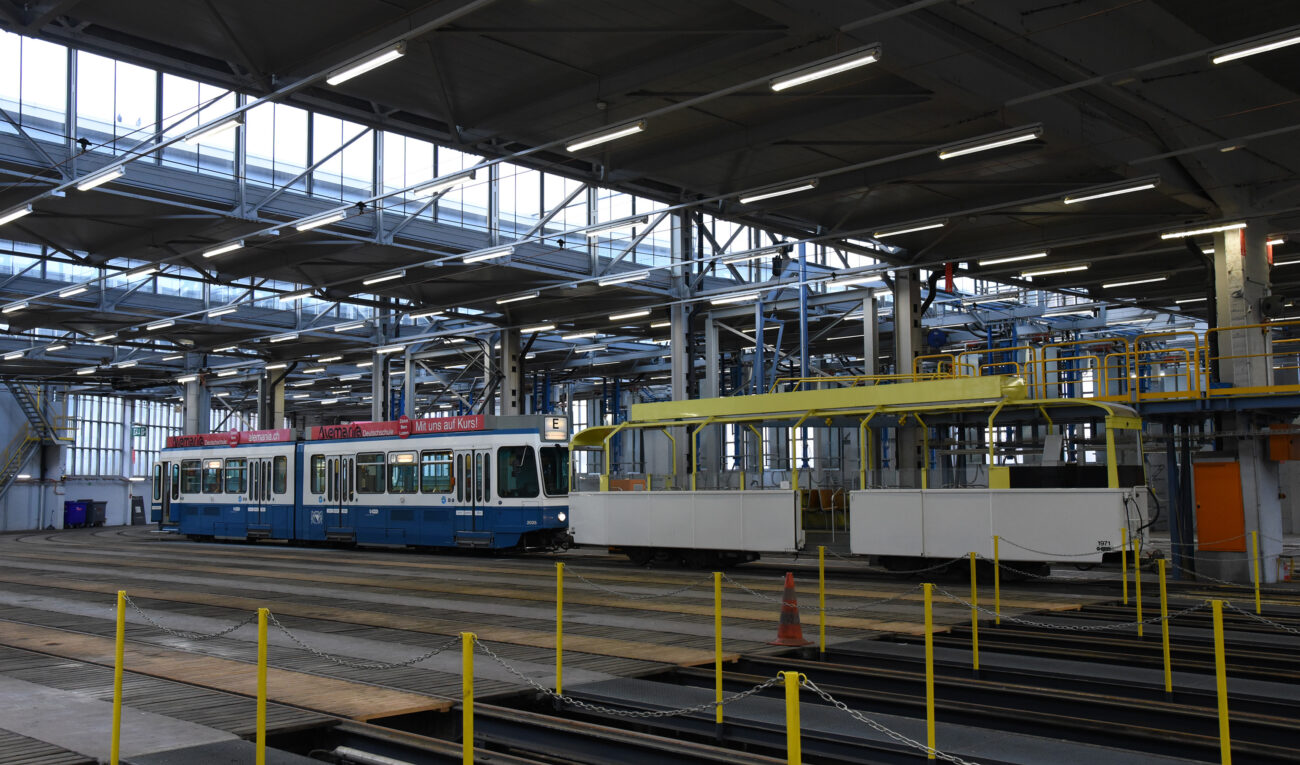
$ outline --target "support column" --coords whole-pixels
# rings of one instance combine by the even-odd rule
[[[521,400],[521,377],[519,353],[520,339],[518,329],[503,329],[500,333],[500,347],[498,353],[498,367],[501,377],[498,414],[505,416],[518,415],[522,413]]]
[[[691,398],[688,388],[688,368],[692,361],[689,351],[689,324],[686,305],[675,303],[670,308],[670,379],[673,401],[682,401]],[[689,455],[693,450],[693,446],[688,443],[688,430],[680,427],[671,429],[678,444],[676,463],[676,472],[682,485],[690,486],[688,478],[690,467]],[[701,473],[705,472],[701,461]],[[701,437],[701,444],[706,441]]]
[[[372,352],[371,381],[371,411],[370,420],[375,421],[383,421],[388,420],[388,356]]]
[[[862,310],[863,342],[863,375],[876,375],[879,367],[877,359],[880,355],[879,326],[877,314],[877,298],[874,289],[863,299]]]
[[[895,374],[911,374],[914,358],[921,353],[921,345],[924,341],[920,310],[920,281],[917,273],[900,271],[895,274],[894,295],[895,319],[894,323]],[[916,425],[896,429],[898,436],[895,443],[895,462],[900,488],[919,488],[921,484],[921,472],[924,468],[926,455],[922,453],[923,441]]]
[[[266,417],[259,417],[259,427],[263,429],[273,429],[281,427],[284,421],[285,405],[285,374],[274,372],[267,372],[267,384],[264,390],[266,398],[264,408],[266,413]]]
[[[1224,439],[1224,448],[1240,465],[1245,538],[1242,552],[1198,552],[1198,570],[1215,577],[1241,582],[1252,580],[1249,535],[1253,530],[1259,534],[1262,581],[1277,581],[1277,558],[1281,553],[1282,523],[1279,489],[1279,464],[1268,458],[1267,442],[1261,435]],[[1263,323],[1259,302],[1269,291],[1269,270],[1265,230],[1256,224],[1243,230],[1225,232],[1215,235],[1215,281],[1218,327],[1227,327]],[[1238,388],[1270,385],[1272,380],[1271,335],[1266,331],[1248,329],[1218,333],[1219,374],[1222,381]],[[1259,432],[1271,422],[1263,416],[1242,412],[1223,417],[1224,428],[1231,432]]]
[[[210,422],[210,399],[208,389],[197,380],[185,384],[184,395],[184,435],[190,435],[208,433]]]

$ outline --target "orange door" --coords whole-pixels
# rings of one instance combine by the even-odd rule
[[[1244,552],[1246,548],[1244,514],[1239,463],[1226,461],[1194,462],[1193,469],[1195,492],[1198,549],[1202,551],[1221,551]]]

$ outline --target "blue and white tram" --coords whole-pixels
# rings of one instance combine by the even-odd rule
[[[561,416],[467,416],[312,427],[303,441],[291,429],[172,437],[154,467],[152,513],[159,525],[197,539],[278,540],[396,546],[519,549],[568,547],[568,421]]]

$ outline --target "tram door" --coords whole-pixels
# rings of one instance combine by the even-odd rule
[[[353,529],[350,514],[350,502],[355,499],[355,473],[354,456],[330,456],[326,458],[326,486],[325,529],[327,536],[350,535]]]
[[[153,490],[151,506],[151,519],[163,525],[171,524],[171,501],[179,497],[179,463],[164,461],[155,464],[153,480]]]
[[[247,511],[247,525],[252,526],[262,526],[270,523],[267,511],[271,490],[271,460],[267,458],[249,459],[249,499]]]
[[[484,511],[490,504],[490,450],[465,450],[455,453],[455,487],[457,507],[455,527],[457,531],[481,531],[489,529],[484,517]]]

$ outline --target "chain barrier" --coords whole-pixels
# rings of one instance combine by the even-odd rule
[[[643,594],[637,595],[625,593],[590,580],[567,564],[564,569],[566,574],[571,573],[584,583],[598,590],[631,600],[649,600],[668,597],[682,593],[701,585],[702,581],[695,581],[676,589],[661,593]],[[711,574],[707,579],[712,579]]]
[[[796,602],[790,602],[752,589],[730,577],[726,572],[722,572],[723,579],[748,594],[762,600],[796,608],[801,610],[833,612],[850,612],[859,611],[868,606],[880,605],[901,599],[919,589],[921,585],[915,585],[910,588],[890,597],[847,606],[821,608],[815,605],[802,606]]]
[[[1055,558],[1069,558],[1094,556],[1101,552],[1118,552],[1118,550],[1101,551],[1097,550],[1080,553],[1060,553],[1044,551],[1031,548],[1018,544],[1006,537],[999,537],[1000,541],[1011,545],[1022,550]]]
[[[1101,579],[1094,577],[1071,577],[1052,574],[1038,574],[1018,569],[1000,561],[996,561],[981,554],[976,558],[996,565],[1000,569],[1022,576],[1034,579],[1049,579],[1055,582],[1074,582],[1095,584],[1099,582],[1105,582],[1110,580]]]
[[[1172,560],[1168,561],[1170,566],[1194,577],[1199,580],[1207,580],[1214,583],[1241,589],[1248,589],[1253,590],[1253,586],[1249,584],[1244,584],[1221,579],[1212,576],[1180,565]]]
[[[194,641],[205,641],[225,636],[244,626],[254,623],[257,619],[256,612],[238,623],[214,633],[201,633],[172,629],[158,622],[138,606],[127,594],[124,599],[130,607],[149,624],[160,631],[178,638]]]
[[[341,666],[357,669],[376,670],[383,670],[410,667],[436,655],[443,651],[457,644],[461,638],[456,636],[421,655],[404,661],[390,663],[368,662],[359,662],[332,655],[312,647],[300,639],[281,624],[273,613],[268,612],[268,617],[271,623],[287,637],[300,648],[317,657]]]
[[[979,764],[935,749],[895,731],[851,708],[822,689],[809,679],[801,676],[801,685],[819,696],[822,700],[847,714],[854,719],[893,740],[906,746],[920,751],[939,759],[958,765],[977,765]]]
[[[738,701],[761,692],[782,682],[782,678],[778,675],[750,688],[722,699],[675,709],[646,711],[617,709],[588,702],[558,693],[532,679],[509,663],[489,648],[481,641],[475,638],[476,647],[511,674],[528,686],[554,700],[587,711],[627,718],[647,719],[672,717],[711,711],[718,707]]]
[[[1037,628],[1063,631],[1086,632],[1098,632],[1135,627],[1140,624],[1155,624],[1167,619],[1171,621],[1186,615],[1209,607],[1205,601],[1170,614],[1166,617],[1156,616],[1139,621],[1082,625],[1056,624],[1025,619],[1004,613],[1000,614],[992,610],[971,603],[939,587],[935,587],[935,591],[964,606],[1002,620]]]
[[[1300,629],[1293,628],[1274,621],[1245,609],[1240,608],[1230,602],[1224,601],[1224,606],[1228,609],[1240,614],[1247,616],[1254,620],[1279,630],[1293,634],[1300,635]]]

